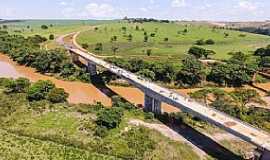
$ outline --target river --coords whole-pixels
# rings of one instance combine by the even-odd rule
[[[82,103],[89,104],[93,104],[97,102],[101,102],[104,106],[111,106],[111,99],[94,86],[95,85],[79,82],[73,82],[56,79],[56,78],[38,73],[32,68],[19,65],[13,61],[7,56],[3,54],[0,54],[0,77],[14,78],[23,77],[30,79],[33,82],[40,80],[49,80],[53,82],[57,87],[65,89],[65,90],[69,95],[68,102],[75,104]],[[120,96],[124,98],[130,102],[137,105],[143,104],[144,100],[144,95],[139,89],[130,87],[108,86],[107,87]],[[176,108],[166,104],[162,104],[163,111],[170,112],[175,112],[180,111]]]

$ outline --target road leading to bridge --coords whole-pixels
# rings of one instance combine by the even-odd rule
[[[254,127],[247,123],[243,122],[224,113],[212,108],[203,105],[185,96],[160,86],[150,81],[144,79],[130,72],[109,63],[101,59],[100,59],[85,51],[80,50],[73,46],[69,45],[65,45],[64,42],[61,44],[64,44],[66,49],[69,50],[71,54],[78,56],[86,60],[92,64],[94,64],[104,68],[126,80],[131,84],[138,88],[146,94],[144,95],[150,95],[155,100],[159,102],[163,102],[171,105],[200,118],[218,126],[238,137],[257,146],[265,152],[269,153],[270,149],[270,135],[266,132],[260,129]]]

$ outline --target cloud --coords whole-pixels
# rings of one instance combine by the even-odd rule
[[[247,0],[240,0],[238,4],[238,7],[244,9],[244,10],[253,11],[257,10],[258,6],[257,8],[257,4],[251,2]]]
[[[185,7],[186,5],[186,4],[185,0],[172,0],[171,2],[171,6],[174,8]]]
[[[69,5],[68,4],[68,3],[64,1],[59,2],[59,4],[63,6]]]
[[[120,14],[119,13],[114,7],[109,4],[103,3],[104,4],[90,3],[87,5],[86,5],[85,9],[88,15],[95,18],[111,18],[116,17]]]

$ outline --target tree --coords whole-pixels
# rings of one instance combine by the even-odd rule
[[[146,52],[147,56],[150,56],[152,53],[152,49],[147,49]]]
[[[136,24],[135,30],[138,31],[140,30],[139,26],[137,25]]]
[[[217,54],[216,53],[215,51],[211,50],[205,50],[205,52],[203,54],[204,58],[207,59],[208,59],[208,56],[213,55]]]
[[[89,45],[85,43],[83,43],[82,46],[82,48],[87,49],[89,48]]]
[[[241,52],[237,52],[235,53],[230,53],[233,55],[229,60],[228,59],[226,64],[215,64],[212,68],[207,78],[208,80],[212,81],[221,85],[239,87],[252,81],[252,78],[256,72],[257,68],[257,64],[247,63],[247,58],[245,54]]]
[[[140,70],[137,74],[143,77],[148,79],[153,80],[155,79],[155,73],[154,72],[149,70],[150,69],[142,69],[144,70]]]
[[[133,39],[133,38],[132,34],[129,34],[127,39],[130,43]]]
[[[46,25],[41,25],[41,29],[45,29],[44,30],[48,29],[48,26]]]
[[[102,51],[103,49],[103,44],[101,43],[97,43],[95,49],[97,51]]]
[[[111,42],[113,42],[117,41],[117,36],[113,36],[112,38],[111,36]]]
[[[55,38],[53,34],[50,34],[49,37],[50,40],[54,40],[54,38]]]
[[[113,54],[117,54],[115,53],[117,52],[119,48],[115,46],[112,46],[112,50]]]
[[[205,44],[210,45],[211,45],[215,44],[215,41],[211,39],[209,39],[205,41]]]
[[[164,37],[164,42],[168,42],[169,40],[170,39],[166,37],[165,39]]]
[[[48,100],[53,103],[59,103],[66,102],[69,95],[70,94],[66,93],[64,89],[60,88],[54,88],[48,93],[47,100]]]
[[[151,37],[155,37],[157,35],[155,33],[151,33],[150,35]]]
[[[205,51],[205,49],[200,47],[194,46],[190,48],[188,52],[188,54],[192,55],[199,59],[200,58],[204,55]]]
[[[8,29],[8,26],[7,25],[3,25],[3,29]]]
[[[55,85],[50,81],[45,81],[42,80],[38,81],[30,86],[27,92],[27,98],[31,101],[36,101],[46,99],[47,96],[50,91],[55,88]]]
[[[197,40],[195,44],[198,45],[204,45],[205,43],[206,42],[202,39],[198,40]]]
[[[148,36],[146,34],[144,37],[144,42],[148,42]]]
[[[113,108],[105,108],[98,112],[97,115],[97,119],[96,121],[97,125],[105,127],[108,129],[112,129],[118,127],[119,123],[120,124],[123,114],[123,109],[119,108],[115,108],[115,107]]]
[[[177,75],[177,76],[176,80],[180,83],[186,85],[193,86],[199,84],[204,79],[205,75],[205,69],[202,63],[193,56],[188,56],[183,60],[183,64],[182,68]]]
[[[19,78],[15,80],[10,80],[8,84],[5,87],[8,89],[4,92],[11,93],[25,93],[30,85],[30,83],[29,79],[23,78]]]
[[[204,57],[206,60],[210,54],[211,55],[217,54],[215,52],[211,50],[207,50],[203,48],[195,46],[194,46],[190,48],[188,52],[188,54],[192,55],[199,59],[200,57],[201,59],[204,55]]]
[[[257,91],[253,89],[239,89],[235,90],[235,91],[231,93],[232,97],[235,101],[239,103],[239,104],[242,108],[247,107],[245,106],[249,103],[251,103],[266,104],[266,102],[264,102],[261,98],[261,97]]]

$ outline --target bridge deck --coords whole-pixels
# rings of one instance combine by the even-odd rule
[[[74,53],[87,60],[94,62],[94,63],[107,69],[113,73],[125,79],[132,84],[134,84],[138,87],[143,90],[149,90],[159,97],[164,102],[172,105],[188,112],[212,123],[243,139],[244,140],[249,142],[257,146],[270,151],[270,135],[264,131],[256,128],[250,125],[228,115],[224,113],[209,107],[207,107],[184,96],[162,87],[140,77],[130,72],[108,63],[102,60],[80,50],[76,49],[69,49]]]

